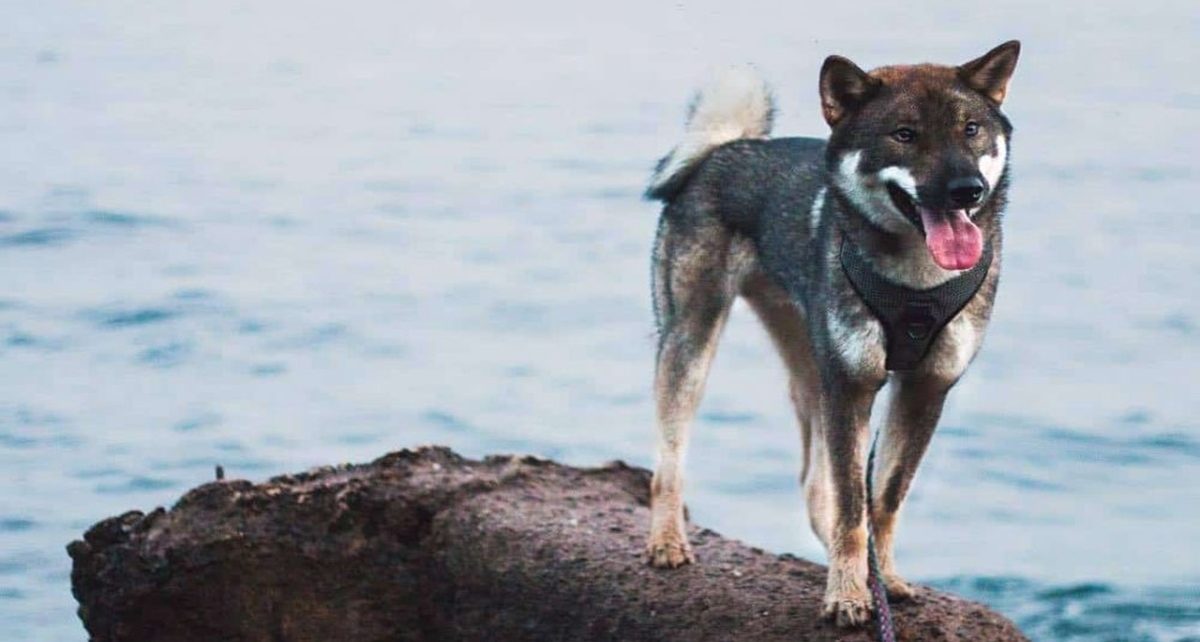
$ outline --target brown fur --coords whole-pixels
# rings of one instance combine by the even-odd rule
[[[931,263],[920,225],[837,182],[844,158],[856,158],[853,176],[862,181],[885,175],[884,168],[905,167],[926,207],[942,207],[947,177],[984,171],[989,156],[1004,164],[1010,125],[998,110],[1017,56],[1017,44],[1008,43],[962,66],[897,65],[864,72],[847,59],[831,56],[823,66],[820,84],[822,112],[833,128],[822,169],[811,157],[820,149],[809,139],[736,141],[717,148],[687,176],[669,176],[678,191],[657,193],[666,201],[654,254],[655,309],[660,328],[655,384],[659,430],[658,464],[652,485],[652,520],[646,555],[653,566],[675,567],[695,560],[687,540],[682,495],[684,459],[690,428],[719,338],[735,297],[745,298],[766,328],[789,373],[789,389],[802,437],[804,460],[800,477],[813,530],[830,553],[825,613],[841,625],[860,625],[869,619],[873,605],[867,587],[868,522],[876,534],[882,573],[892,595],[900,600],[913,594],[896,569],[893,552],[897,516],[939,419],[945,399],[979,348],[990,313],[1001,266],[999,217],[1007,184],[1003,171],[992,178],[988,196],[971,216],[996,254],[980,291],[943,329],[916,370],[887,372],[883,329],[841,271],[838,255],[843,239],[860,247],[881,275],[919,290],[955,276]],[[868,516],[865,477],[867,444],[873,400],[885,383],[891,384]],[[908,143],[886,139],[899,122],[920,130],[926,137]],[[961,134],[967,121],[977,121],[986,135],[974,137]],[[880,189],[864,182],[861,190]]]

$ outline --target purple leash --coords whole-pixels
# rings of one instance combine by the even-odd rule
[[[874,534],[870,517],[873,512],[873,476],[875,456],[879,433],[875,432],[868,458],[866,474],[866,488],[868,515],[868,586],[876,607],[876,614],[877,636],[880,642],[896,642],[895,633],[886,589],[879,566]]]

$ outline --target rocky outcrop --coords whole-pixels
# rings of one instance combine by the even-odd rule
[[[591,469],[573,468],[530,457],[490,457],[482,461],[467,460],[442,447],[392,453],[369,464],[323,468],[256,484],[246,481],[215,481],[190,490],[170,511],[132,512],[100,522],[67,548],[74,562],[72,583],[82,621],[95,642],[191,641],[558,640],[871,640],[871,630],[841,631],[819,617],[825,567],[789,556],[775,556],[695,527],[691,534],[699,564],[673,570],[651,569],[643,560],[650,473],[618,462]],[[914,600],[893,608],[900,640],[1024,640],[1011,622],[979,605],[922,587]]]

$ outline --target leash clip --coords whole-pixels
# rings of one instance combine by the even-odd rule
[[[923,340],[930,336],[937,324],[935,313],[936,303],[929,299],[912,299],[905,302],[901,312],[898,316],[898,323],[908,337],[913,340]]]

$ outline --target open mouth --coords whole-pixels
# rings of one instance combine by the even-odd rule
[[[902,213],[924,234],[925,230],[919,213],[916,204],[908,192],[892,181],[888,181],[886,184],[887,191],[895,207]]]
[[[974,266],[982,254],[982,233],[970,218],[968,209],[933,209],[921,206],[902,188],[889,181],[886,185],[890,197],[895,205],[924,235],[927,248],[934,262],[945,270],[965,270]]]

